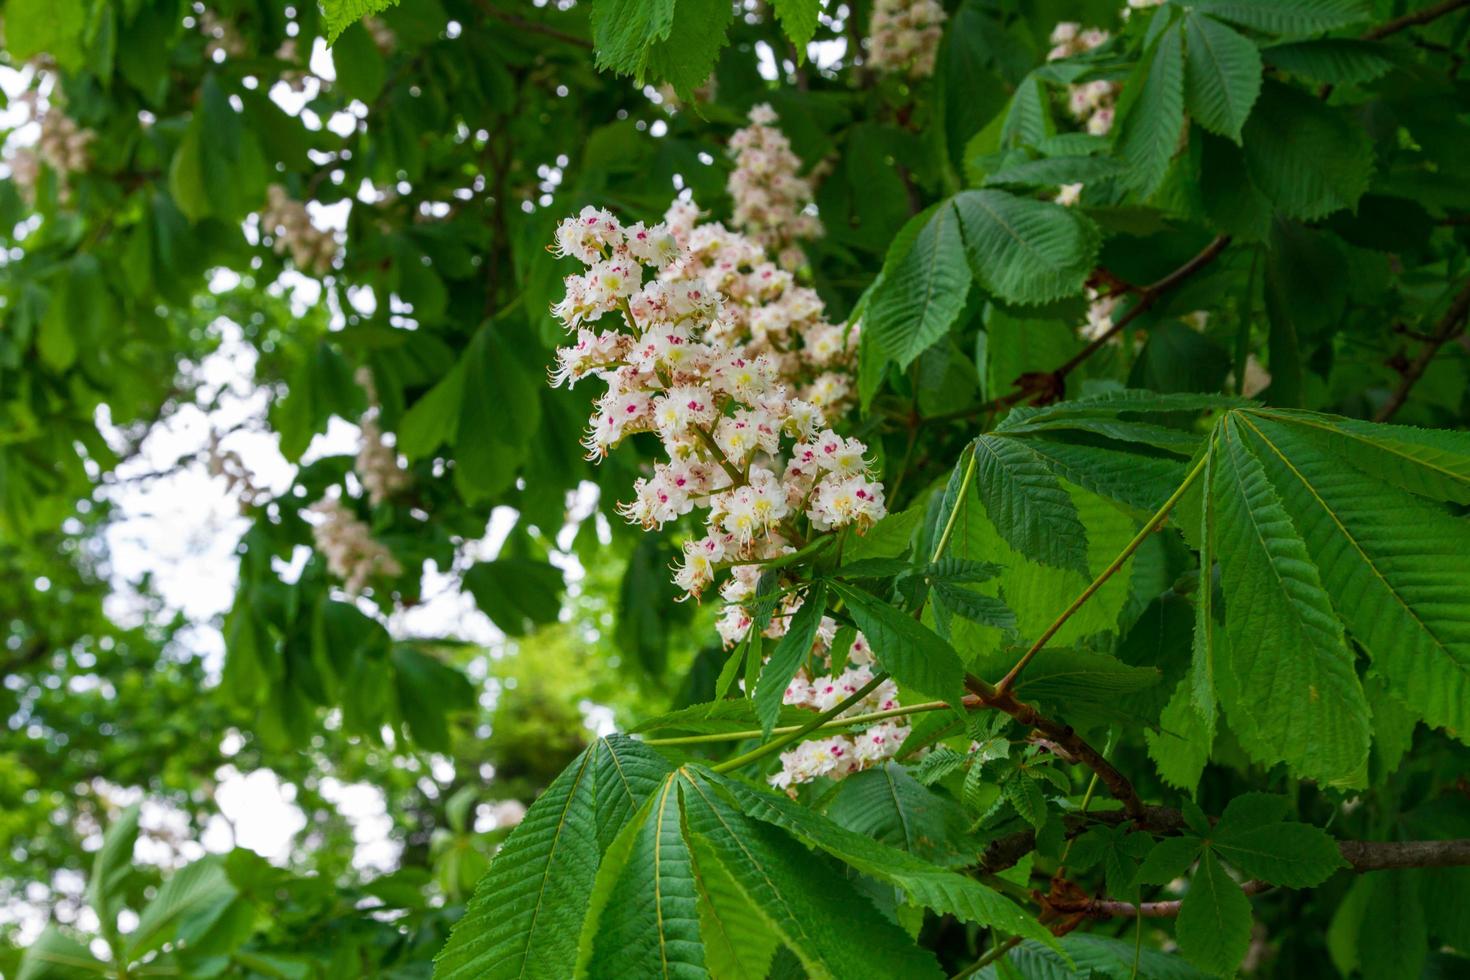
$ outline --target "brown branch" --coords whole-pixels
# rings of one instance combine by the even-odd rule
[[[593,45],[590,40],[565,32],[538,21],[530,20],[482,2],[479,7],[488,17],[530,33],[539,34],[569,44],[592,50]]]
[[[1214,239],[1194,257],[1156,282],[1138,290],[1139,300],[1121,318],[1080,352],[1056,370],[1053,374],[1059,382],[1094,354],[1112,338],[1155,305],[1159,299],[1212,263],[1230,243],[1231,235],[1221,235]]]
[[[1470,281],[1467,281],[1437,324],[1436,328],[1415,359],[1403,369],[1402,376],[1398,386],[1374,417],[1376,422],[1384,422],[1390,419],[1404,404],[1413,388],[1421,378],[1440,348],[1461,332],[1470,313]]]
[[[1020,701],[1012,693],[999,691],[978,678],[967,677],[966,686],[983,706],[1003,712],[1022,724],[1037,730],[1075,760],[1095,772],[1112,795],[1122,803],[1125,813],[1137,819],[1145,818],[1147,809],[1129,780],[1070,726],[1044,716],[1032,706]]]
[[[1042,401],[1053,400],[1061,395],[1066,377],[1103,347],[1106,343],[1156,304],[1160,299],[1216,260],[1230,243],[1231,235],[1221,235],[1209,243],[1195,256],[1156,282],[1142,287],[1130,287],[1127,291],[1138,296],[1138,301],[1115,323],[1079,353],[1051,372],[1035,372],[1026,374],[1017,379],[1011,392],[974,408],[928,417],[926,423],[972,418],[1015,405],[1032,397]]]
[[[1135,904],[1123,901],[1103,898],[1093,898],[1080,901],[1060,901],[1045,899],[1045,905],[1060,913],[1068,913],[1089,918],[1168,918],[1177,916],[1183,900],[1158,901]],[[1251,880],[1242,884],[1242,891],[1247,895],[1254,895],[1268,890],[1273,886],[1258,880]]]
[[[1421,9],[1387,22],[1364,33],[1361,37],[1365,40],[1378,40],[1409,28],[1425,24],[1457,10],[1470,6],[1470,0],[1442,0],[1442,2]]]

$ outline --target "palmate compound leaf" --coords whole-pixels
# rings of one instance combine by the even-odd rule
[[[636,806],[655,789],[668,770],[667,764],[650,750],[625,737],[615,736],[592,743],[552,784],[529,809],[524,820],[506,840],[435,963],[436,979],[570,975],[577,960],[578,938],[601,855]]]
[[[972,878],[944,869],[912,854],[843,827],[819,813],[774,794],[757,790],[734,780],[717,778],[717,784],[731,795],[748,816],[776,825],[863,873],[889,883],[903,890],[913,902],[968,922],[1055,945],[1055,939],[1044,927],[1013,902]]]
[[[692,837],[702,861],[707,853],[720,863],[747,898],[762,913],[812,978],[840,978],[869,976],[938,977],[943,975],[931,954],[915,945],[903,930],[884,918],[827,863],[778,829],[747,817],[724,795],[713,773],[687,766],[679,772],[687,831]]]
[[[1350,778],[1365,761],[1369,743],[1369,711],[1342,629],[1306,545],[1257,458],[1249,449],[1241,422],[1233,415],[1220,422],[1212,446],[1210,499],[1226,609],[1225,626],[1232,677],[1225,706],[1235,730],[1250,732],[1253,744],[1264,748],[1299,775],[1327,783]]]
[[[1443,727],[1463,739],[1470,736],[1470,561],[1470,526],[1436,506],[1395,487],[1373,481],[1333,456],[1325,439],[1315,429],[1246,413],[1241,415],[1241,428],[1304,540],[1337,611],[1395,694],[1431,725]]]

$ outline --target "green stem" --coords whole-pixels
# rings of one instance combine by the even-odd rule
[[[1041,635],[995,687],[999,694],[1007,693],[1025,668],[1062,627],[1122,566],[1166,519],[1168,515],[1203,471],[1209,454],[1206,450],[1181,484],[1122,551],[1057,618]]]
[[[954,504],[940,538],[936,545],[931,562],[936,562],[940,559],[953,531],[959,513],[974,477],[977,464],[976,454],[972,447],[970,460],[957,495]]]
[[[854,705],[860,702],[890,676],[885,672],[880,672],[855,693],[828,711],[818,715],[810,722],[789,733],[733,758],[710,767],[716,772],[728,772],[764,758],[777,752],[811,732],[816,730]]]
[[[818,726],[816,730],[837,729],[920,713],[945,710],[951,706],[945,701],[932,701],[910,706],[906,706],[865,714],[834,719]],[[742,740],[759,737],[764,733],[758,729],[719,733],[661,738],[643,739],[645,745],[690,745]],[[799,731],[805,726],[791,725],[772,729],[772,735],[781,735]]]

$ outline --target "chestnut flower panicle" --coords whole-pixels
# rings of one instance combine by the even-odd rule
[[[876,0],[869,28],[868,62],[878,71],[885,74],[903,75],[914,81],[933,75],[946,16],[943,6],[936,0]]]
[[[748,126],[734,133],[729,142],[729,150],[736,164],[727,181],[727,188],[734,203],[732,223],[747,235],[756,248],[776,253],[780,266],[785,269],[799,269],[806,260],[797,242],[819,237],[824,230],[812,207],[814,192],[811,180],[800,174],[801,160],[792,152],[789,141],[776,125],[778,118],[771,106],[761,103],[750,110]]]
[[[651,529],[696,514],[702,531],[684,544],[673,578],[687,597],[699,597],[724,575],[720,593],[727,605],[716,626],[727,647],[746,639],[755,621],[750,607],[766,563],[798,550],[816,535],[850,527],[860,532],[886,515],[883,485],[875,480],[867,445],[834,429],[852,403],[858,329],[826,321],[820,297],[769,258],[769,244],[702,218],[695,204],[681,200],[656,225],[624,224],[608,211],[589,206],[559,225],[552,251],[581,261],[585,271],[566,277],[566,294],[552,309],[574,338],[557,353],[550,382],[569,386],[592,377],[603,383],[584,443],[589,459],[601,459],[633,434],[651,434],[663,451],[618,509],[624,519]],[[827,756],[808,746],[795,750],[774,781],[783,787],[820,775],[842,775],[889,755],[902,739],[902,727],[894,724],[829,741]],[[788,703],[828,711],[872,679],[871,654],[860,636],[849,659],[852,668],[831,679],[799,676]],[[762,635],[779,637],[803,600],[789,595]],[[892,682],[879,686],[854,710],[897,706]],[[837,630],[829,618],[811,654],[815,663]]]

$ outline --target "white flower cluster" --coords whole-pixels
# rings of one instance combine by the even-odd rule
[[[890,758],[911,732],[909,726],[898,720],[880,722],[867,727],[864,731],[804,742],[780,755],[781,771],[770,777],[771,784],[785,790],[820,777],[839,778]],[[811,678],[801,671],[788,687],[783,700],[788,705],[828,711],[859,691],[873,679],[872,654],[863,635],[858,633],[850,649],[847,669],[836,675]],[[899,706],[896,685],[890,680],[885,680],[859,702],[842,713],[841,717],[894,709]],[[813,652],[813,658],[828,656],[836,630],[836,622],[824,617]]]
[[[282,185],[272,183],[267,190],[267,206],[259,213],[262,232],[271,236],[275,253],[284,255],[289,251],[292,260],[299,270],[319,277],[331,270],[338,253],[338,244],[332,232],[315,228],[304,204],[292,198]]]
[[[870,22],[868,56],[870,64],[880,73],[905,75],[911,79],[921,79],[933,74],[946,14],[938,0],[876,0]]]
[[[250,507],[267,502],[270,497],[269,491],[256,485],[254,481],[255,474],[234,449],[222,449],[218,432],[212,432],[205,453],[209,476],[224,479],[226,492],[235,496],[244,514]]]
[[[1090,341],[1099,339],[1113,328],[1113,315],[1120,300],[1120,294],[1103,294],[1090,286],[1084,293],[1089,302],[1086,322],[1079,331],[1083,338]]]
[[[387,440],[379,424],[381,409],[378,403],[372,373],[367,367],[360,367],[356,374],[356,382],[367,392],[369,407],[359,420],[360,444],[354,467],[356,474],[366,490],[371,503],[376,507],[409,485],[410,476],[402,466],[395,448]]]
[[[370,15],[363,18],[361,23],[370,36],[379,53],[385,57],[393,53],[397,42],[396,34],[382,19],[376,16]]]
[[[93,130],[81,127],[54,104],[43,112],[36,111],[36,94],[33,89],[18,99],[29,105],[31,112],[39,118],[40,134],[34,146],[19,149],[9,161],[13,179],[27,200],[34,201],[35,188],[39,180],[41,164],[46,164],[57,175],[59,190],[63,197],[68,193],[66,179],[69,174],[86,172],[90,167],[90,148],[97,135]]]
[[[1134,11],[1156,7],[1162,4],[1165,0],[1126,0],[1126,4],[1121,13],[1123,21],[1128,20]]]
[[[848,526],[862,530],[885,515],[883,486],[872,478],[865,444],[827,428],[850,407],[857,329],[825,322],[820,297],[774,263],[756,240],[714,223],[700,223],[695,205],[680,201],[654,226],[622,225],[610,212],[590,207],[559,225],[554,251],[580,259],[588,271],[566,279],[566,295],[553,310],[576,335],[576,342],[559,350],[551,381],[558,385],[597,375],[605,384],[584,443],[592,460],[603,457],[624,438],[637,433],[655,433],[668,457],[635,483],[633,499],[618,508],[629,521],[652,529],[701,509],[704,534],[685,543],[674,581],[690,596],[699,596],[727,568],[732,572],[719,591],[727,605],[717,627],[727,647],[743,640],[753,625],[752,603],[766,562],[792,552],[816,534]],[[841,775],[888,755],[902,740],[898,726],[880,726],[856,737],[821,743],[830,762],[817,763],[818,750],[802,746],[779,778],[784,786],[820,775]],[[850,657],[854,669],[833,678],[799,677],[787,692],[786,703],[828,710],[871,680],[871,654],[860,636]],[[786,600],[763,635],[780,637],[802,600],[794,595]],[[836,632],[836,622],[824,617],[813,654],[824,653]],[[891,683],[877,688],[863,704],[896,705]],[[608,313],[613,329],[594,330]]]
[[[738,582],[750,581],[757,562],[777,557],[805,543],[805,534],[852,526],[862,529],[885,515],[882,486],[871,478],[864,444],[825,427],[849,405],[856,331],[824,321],[820,297],[770,262],[757,243],[716,223],[697,225],[694,205],[678,202],[659,226],[622,226],[612,214],[590,207],[558,227],[556,251],[587,263],[587,273],[566,278],[567,295],[553,310],[577,335],[577,343],[559,350],[552,383],[571,383],[594,373],[607,383],[584,441],[590,459],[599,459],[629,434],[656,432],[669,459],[635,484],[635,498],[619,508],[630,521],[652,528],[706,507],[706,536],[687,545],[675,581],[690,595],[699,595],[725,565],[739,564]],[[618,314],[619,327],[599,333],[587,327],[607,313]]]
[[[788,139],[776,126],[779,117],[768,104],[753,107],[749,114],[750,125],[734,133],[728,143],[736,166],[728,178],[727,189],[734,202],[732,222],[759,247],[776,254],[782,269],[799,269],[804,263],[804,256],[796,242],[821,236],[823,230],[819,219],[812,211],[813,187],[810,179],[799,174],[801,162],[792,151]]]
[[[247,52],[246,44],[231,21],[222,18],[213,11],[206,9],[199,16],[199,29],[206,38],[205,53],[207,59],[218,62],[228,57],[241,57]]]
[[[375,574],[391,577],[401,574],[402,568],[389,549],[372,538],[370,528],[336,498],[325,498],[310,506],[309,511],[320,519],[311,527],[315,548],[326,557],[329,572],[344,581],[344,590],[353,596],[360,593]]]
[[[1116,99],[1120,88],[1115,82],[1100,80],[1069,86],[1068,107],[1072,116],[1084,124],[1087,131],[1094,135],[1106,135],[1111,129],[1114,119]],[[1050,37],[1052,48],[1048,55],[1048,61],[1059,60],[1092,50],[1104,44],[1110,37],[1106,31],[1091,28],[1083,29],[1077,22],[1060,22],[1055,26]]]

